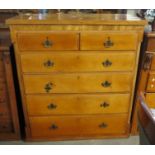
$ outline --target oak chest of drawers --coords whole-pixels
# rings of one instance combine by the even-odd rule
[[[7,21],[10,26],[12,39],[14,45],[19,79],[26,124],[25,128],[27,139],[31,140],[64,139],[98,138],[111,137],[120,137],[128,136],[130,131],[130,121],[135,82],[139,55],[139,50],[142,39],[144,26],[146,22],[135,17],[131,17],[124,15],[84,14],[79,16],[63,14],[55,14],[46,16],[36,15],[24,16],[16,17]]]

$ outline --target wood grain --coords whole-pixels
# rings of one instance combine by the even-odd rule
[[[76,74],[78,73],[72,74],[64,74],[40,75],[24,75],[24,79],[25,91],[26,94],[32,94],[41,93],[45,94],[50,93],[82,93],[111,92],[129,92],[131,91],[132,75],[131,73],[111,73],[107,72],[106,74],[104,73],[92,73],[94,74],[88,73],[83,73]],[[50,84],[51,84],[51,89],[47,92],[45,88],[45,87]],[[110,86],[104,87],[103,84],[107,82],[110,83]]]
[[[25,73],[42,73],[63,72],[78,72],[107,71],[131,71],[134,69],[135,61],[135,53],[134,51],[126,52],[115,52],[117,51],[109,52],[103,52],[103,53],[96,51],[92,53],[91,51],[83,52],[78,51],[76,52],[63,52],[63,51],[58,53],[56,52],[46,52],[42,53],[36,52],[32,52],[21,54],[21,59],[22,71]]]
[[[82,32],[80,35],[81,40],[81,44],[80,49],[83,50],[117,50],[136,50],[137,44],[137,34],[133,32],[130,32],[132,33],[122,31],[116,32],[115,31],[109,32],[111,31],[107,32],[98,31],[96,32]],[[109,46],[105,46],[105,45],[107,41],[111,41],[113,45]]]
[[[17,37],[18,39],[18,45],[20,50],[35,50],[39,51],[46,50],[78,50],[79,48],[79,34],[74,32],[52,32],[48,31],[50,32],[42,32],[36,33],[38,32],[24,33],[18,33]],[[51,43],[51,45],[46,47],[45,45],[44,45],[47,40]]]
[[[61,115],[66,114],[70,115],[79,114],[79,115],[86,114],[101,114],[112,113],[110,114],[119,113],[127,113],[129,108],[130,98],[130,94],[105,94],[101,93],[103,94],[79,94],[81,95],[75,94],[65,94],[49,95],[28,95],[26,96],[27,106],[29,116],[38,116],[57,115]]]
[[[93,135],[99,135],[114,134],[118,134],[122,133],[122,134],[126,132],[126,127],[127,115],[125,114],[120,114],[116,115],[106,115],[86,116],[71,116],[73,117],[67,116],[58,116],[60,117],[55,116],[51,117],[30,117],[30,120],[32,135],[33,138],[38,137],[59,137],[64,135],[69,136],[83,136],[92,134]],[[51,126],[53,125],[57,126],[57,129],[52,129]],[[104,125],[102,128],[102,124],[105,124],[105,128]]]

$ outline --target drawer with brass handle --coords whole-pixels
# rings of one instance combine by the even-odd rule
[[[25,52],[21,54],[21,59],[22,71],[25,73],[29,73],[54,72],[78,72],[99,71],[132,71],[134,67],[135,63],[135,54],[133,51],[127,52],[106,52],[102,53],[97,51],[93,53],[91,52],[77,52],[79,53],[71,52],[61,52],[51,53],[47,52],[43,53],[37,52],[34,53],[30,52],[25,53]]]
[[[22,33],[18,33],[17,36],[18,45],[20,50],[23,51],[27,50],[27,52],[30,50],[44,51],[47,50],[78,50],[79,48],[79,34],[75,32],[39,32],[31,32],[27,33],[21,32]]]
[[[132,85],[132,73],[111,73],[107,72],[108,73],[82,73],[76,74],[78,73],[73,74],[65,73],[67,74],[62,74],[40,75],[23,75],[25,89],[25,93],[27,94],[46,93],[83,93],[112,92],[130,92]]]
[[[134,33],[130,32],[104,32],[100,31],[102,32],[82,32],[80,36],[81,40],[80,49],[83,50],[136,50],[137,47],[138,35]]]
[[[36,95],[26,95],[27,107],[27,109],[29,116],[38,116],[55,115],[76,114],[92,114],[119,113],[127,113],[128,111],[130,100],[130,94],[78,94],[80,95],[74,94],[54,94],[50,95],[42,95],[44,96]]]
[[[42,117],[30,117],[30,126],[32,133],[32,137],[35,138],[52,137],[57,136],[55,137],[64,136],[72,136],[81,135],[85,136],[90,135],[96,134],[95,135],[99,134],[100,135],[105,134],[103,135],[110,134],[125,134],[127,130],[127,114],[112,114],[110,115],[100,115],[80,116],[71,116],[73,117],[67,116],[62,116]]]
[[[149,92],[155,92],[155,72],[150,72],[148,76],[148,81],[146,91]]]

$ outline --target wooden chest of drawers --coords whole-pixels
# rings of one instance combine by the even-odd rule
[[[68,15],[61,14],[60,16],[56,15],[47,15],[43,20],[39,20],[37,15],[33,15],[13,18],[7,21],[10,26],[12,38],[12,42],[14,43],[19,80],[22,97],[24,111],[26,124],[25,128],[27,139],[31,140],[64,139],[97,138],[110,137],[121,137],[128,136],[130,131],[130,121],[134,90],[139,54],[139,50],[142,39],[145,21],[134,18],[129,20],[126,15],[83,15],[75,17]]]
[[[137,107],[139,103],[139,100],[140,92],[144,93],[146,100],[146,102],[150,108],[155,108],[155,33],[153,32],[149,32],[151,33],[146,33],[144,38],[143,45],[141,50],[142,50],[142,57],[140,69],[140,75],[138,79],[138,86],[136,99],[136,103],[134,109],[132,125],[132,134],[137,134],[138,132],[137,115]]]

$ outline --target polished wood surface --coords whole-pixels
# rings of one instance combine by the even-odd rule
[[[112,114],[114,115],[105,115],[93,116],[75,116],[69,117],[71,116],[67,116],[39,117],[30,117],[30,124],[33,138],[44,137],[51,137],[70,136],[77,136],[91,135],[95,134],[96,135],[109,134],[113,134],[126,133],[126,127],[127,115],[125,114],[120,114],[116,115]]]
[[[105,74],[101,73],[86,73],[62,74],[43,75],[37,76],[39,75],[24,75],[23,77],[25,89],[25,93],[28,94],[32,94],[39,93],[43,94],[52,93],[90,93],[111,92],[129,92],[131,89],[132,78],[132,74],[130,73],[109,73],[109,72]],[[49,90],[45,88],[50,86]]]
[[[93,114],[120,113],[127,113],[129,108],[130,99],[130,95],[128,94],[92,94],[94,95],[88,94],[78,94],[80,95],[74,94],[59,94],[55,95],[26,95],[28,114],[31,116],[36,116],[57,115],[61,115],[66,114],[70,115],[75,114],[81,115],[82,114]]]
[[[148,81],[146,91],[149,92],[154,92],[155,90],[155,72],[150,72],[148,76]]]
[[[149,107],[150,108],[154,108],[155,110],[155,93],[146,93],[145,99],[147,104]]]
[[[81,44],[80,49],[83,50],[116,50],[136,50],[137,46],[137,34],[136,34],[133,32],[130,33],[122,31],[123,32],[117,32],[113,31],[107,32],[97,31],[99,32],[85,32],[81,33],[80,38],[81,36]],[[108,45],[107,42],[110,42],[111,44],[112,45]]]
[[[58,14],[54,15],[41,16],[38,21],[39,15],[22,16],[16,17],[7,21],[10,26],[12,42],[14,43],[17,66],[25,119],[25,124],[26,138],[29,140],[53,140],[57,139],[61,140],[66,139],[94,138],[123,136],[128,136],[130,129],[130,123],[134,92],[139,55],[140,44],[142,40],[143,32],[146,21],[133,17],[118,15],[92,15],[82,14],[77,16],[69,15]],[[19,35],[32,36],[23,38],[27,40],[23,45],[19,45]],[[49,131],[49,127],[52,129],[58,127],[51,124],[54,121],[59,122],[60,130]],[[99,125],[105,129],[104,120],[109,125],[104,131],[98,128]],[[55,34],[53,38],[46,38],[49,32]],[[56,41],[59,45],[59,49],[54,47],[54,43],[52,39]],[[71,34],[72,39],[67,39],[64,34]],[[109,103],[104,103],[99,107],[101,100],[105,100]],[[66,46],[78,48],[71,48],[67,50]],[[30,39],[34,41],[31,45]],[[41,39],[37,38],[41,34]],[[104,111],[99,108],[103,107]],[[63,42],[59,42],[61,38]],[[30,44],[27,46],[27,41]],[[46,42],[42,43],[45,39]]]
[[[53,33],[49,31],[50,32],[45,32],[35,33],[37,32],[31,33],[23,33],[23,32],[18,34],[17,37],[18,45],[20,50],[24,51],[25,50],[35,50],[39,51],[46,50],[78,50],[79,48],[79,34],[74,32],[53,32]],[[47,42],[47,46],[46,44]]]
[[[126,14],[82,14],[67,14],[60,13],[56,14],[49,14],[45,15],[39,14],[28,14],[30,15],[22,14],[20,15],[7,20],[6,23],[10,25],[14,25],[32,24],[37,24],[35,25],[42,24],[44,25],[49,24],[62,24],[66,25],[70,24],[75,25],[73,24],[78,24],[83,25],[81,24],[94,25],[100,25],[104,24],[109,25],[126,25],[124,26],[133,25],[135,26],[140,25],[144,25],[147,23],[146,20],[142,20],[139,18],[138,17]]]
[[[38,73],[42,72],[42,73],[63,72],[83,72],[104,71],[132,71],[134,68],[135,62],[135,58],[136,56],[134,51],[124,52],[107,52],[107,51],[103,53],[98,51],[94,51],[94,52],[90,51],[82,52],[81,51],[73,52],[66,51],[64,55],[64,51],[58,52],[46,52],[42,53],[36,52],[35,53],[31,51],[32,52],[26,53],[22,53],[21,56],[21,60],[22,72],[27,73]],[[118,60],[119,57],[119,62]]]

